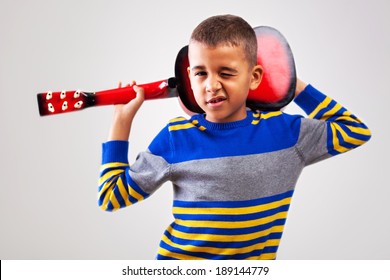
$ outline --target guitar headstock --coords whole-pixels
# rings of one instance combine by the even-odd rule
[[[63,91],[55,92],[49,91],[45,93],[41,93],[37,94],[37,98],[40,116],[50,115],[69,112],[80,110],[92,105],[94,102],[94,93],[84,92],[77,90],[75,91]]]

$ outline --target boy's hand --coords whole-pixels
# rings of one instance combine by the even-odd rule
[[[295,97],[296,97],[306,88],[307,84],[298,78],[297,77],[296,88],[295,93]]]
[[[132,100],[126,104],[121,104],[115,105],[113,121],[109,135],[108,140],[123,140],[127,141],[129,137],[132,122],[138,110],[142,104],[144,100],[144,92],[143,88],[136,86],[135,80],[126,86],[133,86],[133,88],[136,93],[136,98]],[[122,87],[121,81],[117,87]]]

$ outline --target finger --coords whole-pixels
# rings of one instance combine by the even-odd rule
[[[138,94],[144,94],[144,89],[142,87],[135,85],[133,85],[133,87],[134,91]]]
[[[134,85],[133,88],[136,93],[136,99],[141,100],[143,101],[144,99],[144,90],[143,88],[136,85]]]

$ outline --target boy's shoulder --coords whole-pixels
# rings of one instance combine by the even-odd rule
[[[276,130],[280,129],[281,130],[288,129],[299,130],[301,121],[304,117],[301,115],[295,114],[291,114],[281,111],[264,111],[266,112],[261,112],[259,117],[259,121],[263,126],[268,128],[272,130]]]
[[[298,122],[304,117],[300,115],[294,115],[280,111],[264,111],[262,112],[248,111],[248,117],[240,123],[239,120],[239,126],[250,126],[255,125],[262,124],[266,126],[272,126],[279,125],[283,126]],[[204,115],[200,114],[196,114],[188,118],[181,116],[170,119],[167,124],[166,129],[170,132],[182,130],[187,130],[193,128],[203,131],[209,128],[219,127],[217,124],[209,123],[205,120]],[[226,127],[236,127],[234,126],[227,126],[225,123],[220,126],[226,125]]]
[[[168,125],[173,124],[187,122],[191,121],[189,120],[191,119],[182,116],[178,116],[178,117],[173,118],[168,121]]]
[[[168,131],[172,131],[185,130],[192,128],[198,128],[202,130],[203,129],[199,124],[199,114],[196,114],[188,118],[182,116],[176,117],[174,118],[169,120],[167,126]]]
[[[264,111],[257,113],[259,122],[261,122],[264,124],[286,123],[288,123],[298,121],[305,117],[301,115],[297,114],[293,114],[287,113],[281,110],[277,111]]]

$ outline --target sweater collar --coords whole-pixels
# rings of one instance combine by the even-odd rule
[[[198,124],[204,127],[209,130],[223,130],[232,129],[240,127],[243,127],[251,124],[254,118],[254,112],[249,110],[248,109],[246,118],[242,120],[232,122],[222,123],[217,123],[206,120],[205,115],[206,114],[200,114],[194,115],[191,119],[191,121],[197,120]]]

